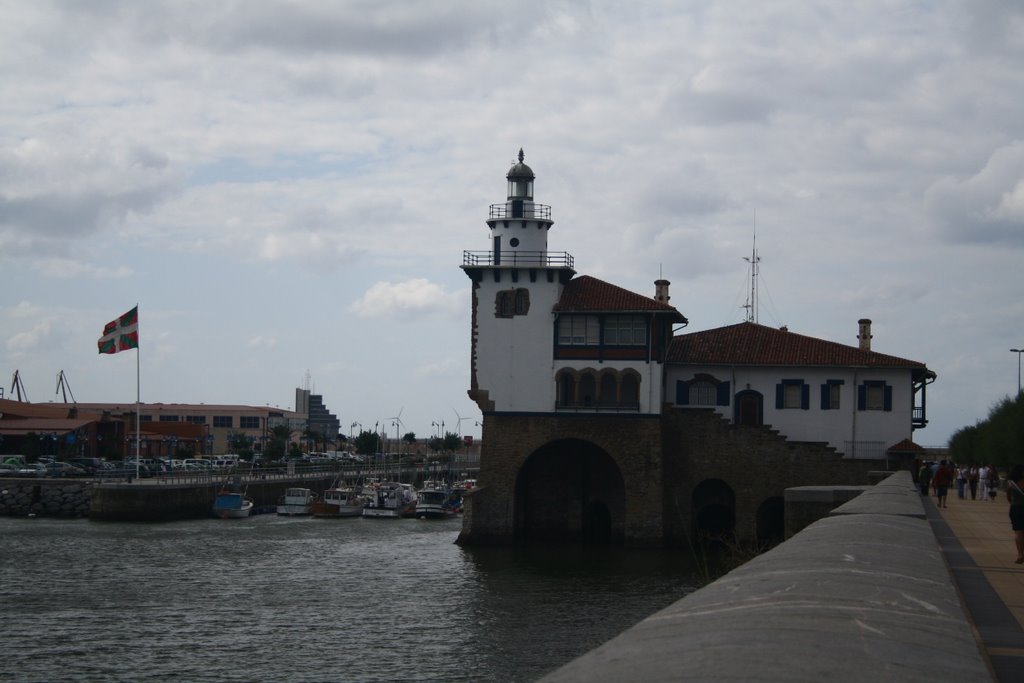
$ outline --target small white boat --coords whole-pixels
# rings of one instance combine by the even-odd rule
[[[413,485],[394,482],[386,482],[374,485],[368,492],[369,499],[362,511],[362,516],[376,518],[392,518],[411,517],[415,516],[417,501],[417,493]]]
[[[317,517],[325,517],[329,518],[340,517],[360,517],[368,499],[362,495],[360,490],[355,488],[332,488],[324,491],[322,498],[314,502],[312,508],[312,516]]]
[[[277,511],[277,515],[298,516],[310,515],[312,511],[312,507],[317,495],[307,488],[287,488],[285,494],[278,500]]]
[[[217,495],[214,502],[213,509],[214,515],[222,519],[235,518],[244,518],[250,516],[254,507],[254,503],[252,499],[245,496],[241,493],[222,490]]]

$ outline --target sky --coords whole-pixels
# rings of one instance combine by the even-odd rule
[[[31,402],[61,401],[56,376],[63,371],[77,402],[135,401],[137,354],[98,355],[96,343],[104,324],[139,304],[141,401],[294,406],[296,387],[312,388],[350,432],[380,424],[426,437],[440,430],[479,436],[481,413],[469,399],[470,281],[460,268],[464,250],[488,250],[488,205],[506,200],[506,173],[521,147],[536,176],[535,199],[553,207],[548,249],[573,254],[577,271],[650,296],[661,277],[692,332],[742,322],[750,295],[749,262],[757,236],[757,322],[854,346],[860,317],[873,320],[873,350],[926,363],[939,377],[927,390],[928,427],[912,435],[923,446],[940,446],[1017,389],[1024,336],[1024,298],[1019,286],[1024,236],[1024,4],[992,0],[597,2],[441,0],[82,2],[0,0],[0,377],[6,397],[16,370]]]

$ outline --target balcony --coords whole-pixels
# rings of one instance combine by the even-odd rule
[[[526,251],[519,251],[509,250],[496,253],[492,251],[464,251],[463,266],[473,267],[490,266],[561,268],[573,269],[574,263],[572,255],[566,252]]]
[[[520,200],[514,200],[504,203],[490,205],[489,218],[502,220],[513,219],[538,219],[551,221],[551,206]]]

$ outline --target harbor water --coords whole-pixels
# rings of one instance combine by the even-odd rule
[[[9,681],[485,681],[531,681],[603,642],[693,589],[698,573],[690,554],[613,548],[464,548],[454,544],[462,519],[440,521],[294,518],[261,515],[241,520],[204,520],[159,524],[103,523],[86,520],[0,518],[0,633],[4,634],[0,680]]]

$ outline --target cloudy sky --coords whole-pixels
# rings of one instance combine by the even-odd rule
[[[142,401],[294,406],[294,389],[309,383],[345,425],[382,423],[401,412],[405,430],[425,436],[443,419],[447,430],[479,435],[479,413],[469,399],[469,281],[460,269],[463,251],[488,249],[487,206],[505,198],[505,174],[521,146],[537,176],[535,198],[553,208],[549,248],[574,254],[577,271],[650,295],[659,275],[671,281],[672,300],[696,331],[741,322],[749,290],[748,263],[755,232],[760,259],[758,322],[854,346],[860,317],[873,319],[874,350],[923,362],[939,374],[928,393],[929,427],[913,436],[921,445],[939,445],[1017,389],[1017,348],[1024,348],[1024,26],[1024,9],[1012,0],[815,2],[481,2],[477,0],[224,2],[61,2],[0,0],[0,371],[6,396],[17,369],[32,402],[56,400],[56,374],[63,369],[78,402],[135,400],[135,352],[100,357],[95,344],[105,322],[140,304]]]

